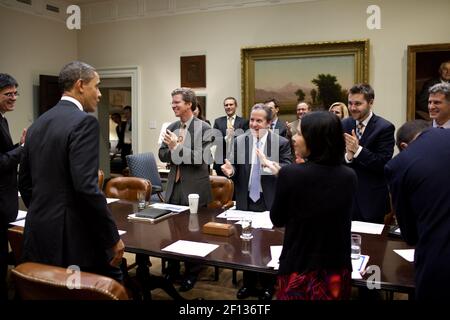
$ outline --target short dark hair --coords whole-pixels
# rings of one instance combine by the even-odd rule
[[[129,110],[131,113],[131,106],[128,105],[124,107],[123,110]]]
[[[279,103],[277,99],[275,98],[269,98],[265,100],[264,103],[265,104],[270,103],[268,102],[273,102],[275,107],[279,109]]]
[[[85,82],[89,82],[91,80],[95,77],[95,72],[96,72],[95,68],[88,64],[80,61],[72,61],[63,67],[59,75],[58,82],[60,90],[63,92],[71,90],[76,82],[80,79]]]
[[[256,103],[252,108],[250,113],[256,110],[261,110],[265,111],[266,115],[266,121],[269,122],[272,120],[273,116],[272,109],[265,104],[261,103]]]
[[[16,80],[10,75],[6,73],[0,73],[0,90],[3,90],[4,88],[13,87],[18,87],[18,84]]]
[[[409,121],[403,124],[398,130],[396,134],[396,144],[399,150],[401,150],[401,146],[400,148],[401,143],[405,143],[409,144],[416,136],[418,134],[424,130],[430,127],[430,123],[426,121],[421,119],[419,119],[415,120]]]
[[[233,97],[229,96],[231,97],[227,97],[223,100],[223,104],[225,104],[225,101],[228,100],[233,100],[236,106],[238,106],[237,100]]]
[[[351,94],[363,94],[366,101],[369,102],[374,100],[375,96],[375,94],[373,89],[369,84],[363,83],[359,83],[361,84],[356,84],[351,88],[349,89],[348,93]]]
[[[310,155],[307,157],[309,161],[316,163],[328,165],[337,165],[342,163],[345,150],[345,143],[341,121],[335,114],[325,111],[314,111],[306,114],[301,121],[301,133],[310,152]]]
[[[196,108],[197,104],[197,100],[195,92],[191,89],[190,88],[182,87],[183,88],[178,88],[172,91],[171,95],[172,97],[176,95],[182,95],[182,100],[187,103],[191,103],[191,109],[193,112]]]

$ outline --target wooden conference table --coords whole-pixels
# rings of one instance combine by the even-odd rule
[[[278,273],[272,268],[267,267],[267,263],[271,260],[270,245],[282,245],[283,239],[283,229],[253,229],[254,238],[250,241],[243,241],[240,237],[241,229],[240,225],[234,225],[235,230],[234,234],[228,237],[203,234],[201,230],[203,225],[210,221],[226,223],[225,219],[215,218],[223,210],[202,208],[197,215],[191,215],[186,211],[153,224],[146,222],[127,220],[128,213],[137,212],[137,203],[122,200],[109,204],[119,229],[128,231],[122,237],[126,247],[126,252],[146,254],[150,256],[195,262],[201,264],[231,269],[253,271],[272,274]],[[381,272],[379,280],[380,289],[399,292],[413,293],[414,289],[414,266],[394,252],[393,249],[411,249],[406,243],[400,239],[388,236],[388,228],[386,225],[381,235],[362,234],[362,254],[370,256],[368,265],[378,265]],[[199,257],[167,252],[160,250],[178,240],[205,242],[219,245],[220,246],[205,257]],[[372,276],[366,273],[361,280],[353,280],[353,286],[367,286],[367,279]]]

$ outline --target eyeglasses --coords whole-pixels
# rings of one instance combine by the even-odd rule
[[[12,92],[4,93],[3,95],[9,98],[18,97],[20,94],[16,91],[17,92]]]

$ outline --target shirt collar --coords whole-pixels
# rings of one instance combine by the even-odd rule
[[[189,128],[190,125],[194,117],[195,116],[190,116],[192,117],[188,119],[184,124],[186,125],[186,129]],[[180,119],[180,128],[183,123]]]
[[[63,96],[62,95],[61,100],[69,101],[73,103],[82,111],[84,111],[81,103],[76,99],[72,97],[68,96]]]
[[[437,124],[435,118],[433,121],[433,127],[435,128],[442,127],[446,129],[450,129],[450,120],[449,120],[442,125],[441,126]]]
[[[236,116],[236,114],[232,115],[234,116],[227,116],[227,119],[234,120],[235,120]]]

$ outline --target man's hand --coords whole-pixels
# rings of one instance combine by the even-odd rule
[[[27,128],[24,128],[20,139],[20,145],[23,145],[25,142],[26,138]]]
[[[164,135],[164,143],[167,144],[170,150],[174,150],[177,146],[178,142],[178,138],[174,133],[167,129],[165,134]]]
[[[259,149],[256,149],[256,154],[258,157],[262,166],[265,167],[269,168],[273,175],[278,175],[279,171],[280,171],[281,167],[278,163],[274,161],[268,160],[264,153]]]
[[[111,249],[114,255],[110,263],[111,266],[116,267],[120,266],[124,252],[124,249],[125,247],[123,242],[120,238],[115,245]]]
[[[227,159],[225,159],[225,162],[221,167],[222,172],[228,177],[232,176],[233,174],[233,167],[229,160]]]
[[[347,153],[351,153],[355,154],[357,151],[359,147],[359,141],[357,137],[356,138],[355,130],[352,130],[352,134],[350,135],[346,133],[344,133],[344,136],[346,145],[346,149]]]
[[[229,138],[233,137],[234,133],[234,128],[227,128],[226,131],[226,137]]]

